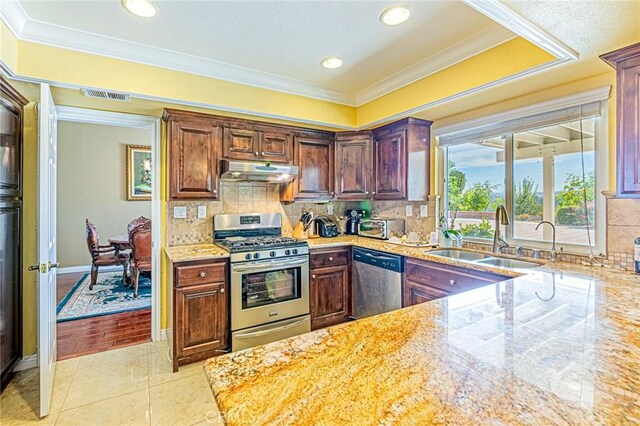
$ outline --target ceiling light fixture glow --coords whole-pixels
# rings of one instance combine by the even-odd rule
[[[387,9],[381,14],[380,18],[381,22],[387,25],[392,26],[400,24],[408,20],[411,14],[411,12],[408,7],[404,6],[394,6]]]
[[[330,57],[325,59],[321,62],[322,66],[328,69],[334,69],[339,67],[342,65],[342,61],[340,58],[336,57]]]
[[[125,9],[131,13],[139,17],[147,18],[152,17],[156,15],[157,11],[156,7],[148,0],[122,0],[122,4]]]

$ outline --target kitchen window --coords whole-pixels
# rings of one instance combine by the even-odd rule
[[[606,102],[595,101],[587,104],[486,124],[481,127],[440,135],[439,140],[443,174],[444,213],[449,229],[456,229],[468,240],[489,240],[493,238],[495,209],[498,204],[505,204],[512,222],[501,230],[509,244],[540,248],[548,248],[552,240],[552,228],[546,225],[535,228],[540,221],[549,221],[556,226],[556,243],[566,251],[598,254],[604,252],[605,211],[603,191],[608,185],[608,145],[606,135]]]

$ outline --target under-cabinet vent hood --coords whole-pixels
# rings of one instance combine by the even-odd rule
[[[226,160],[222,160],[222,170],[221,179],[227,181],[247,181],[270,182],[276,183],[291,182],[298,174],[298,167],[284,164],[275,164],[268,162],[249,162]]]

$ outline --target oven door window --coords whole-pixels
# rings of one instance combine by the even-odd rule
[[[301,298],[301,267],[271,271],[243,274],[242,279],[242,308],[246,309],[278,303],[297,299]]]

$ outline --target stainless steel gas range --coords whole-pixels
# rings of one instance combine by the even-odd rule
[[[310,331],[309,298],[309,250],[306,242],[282,236],[282,219],[279,213],[269,214],[224,214],[214,216],[214,239],[216,244],[229,251],[231,263],[231,320],[232,352],[297,335]]]

